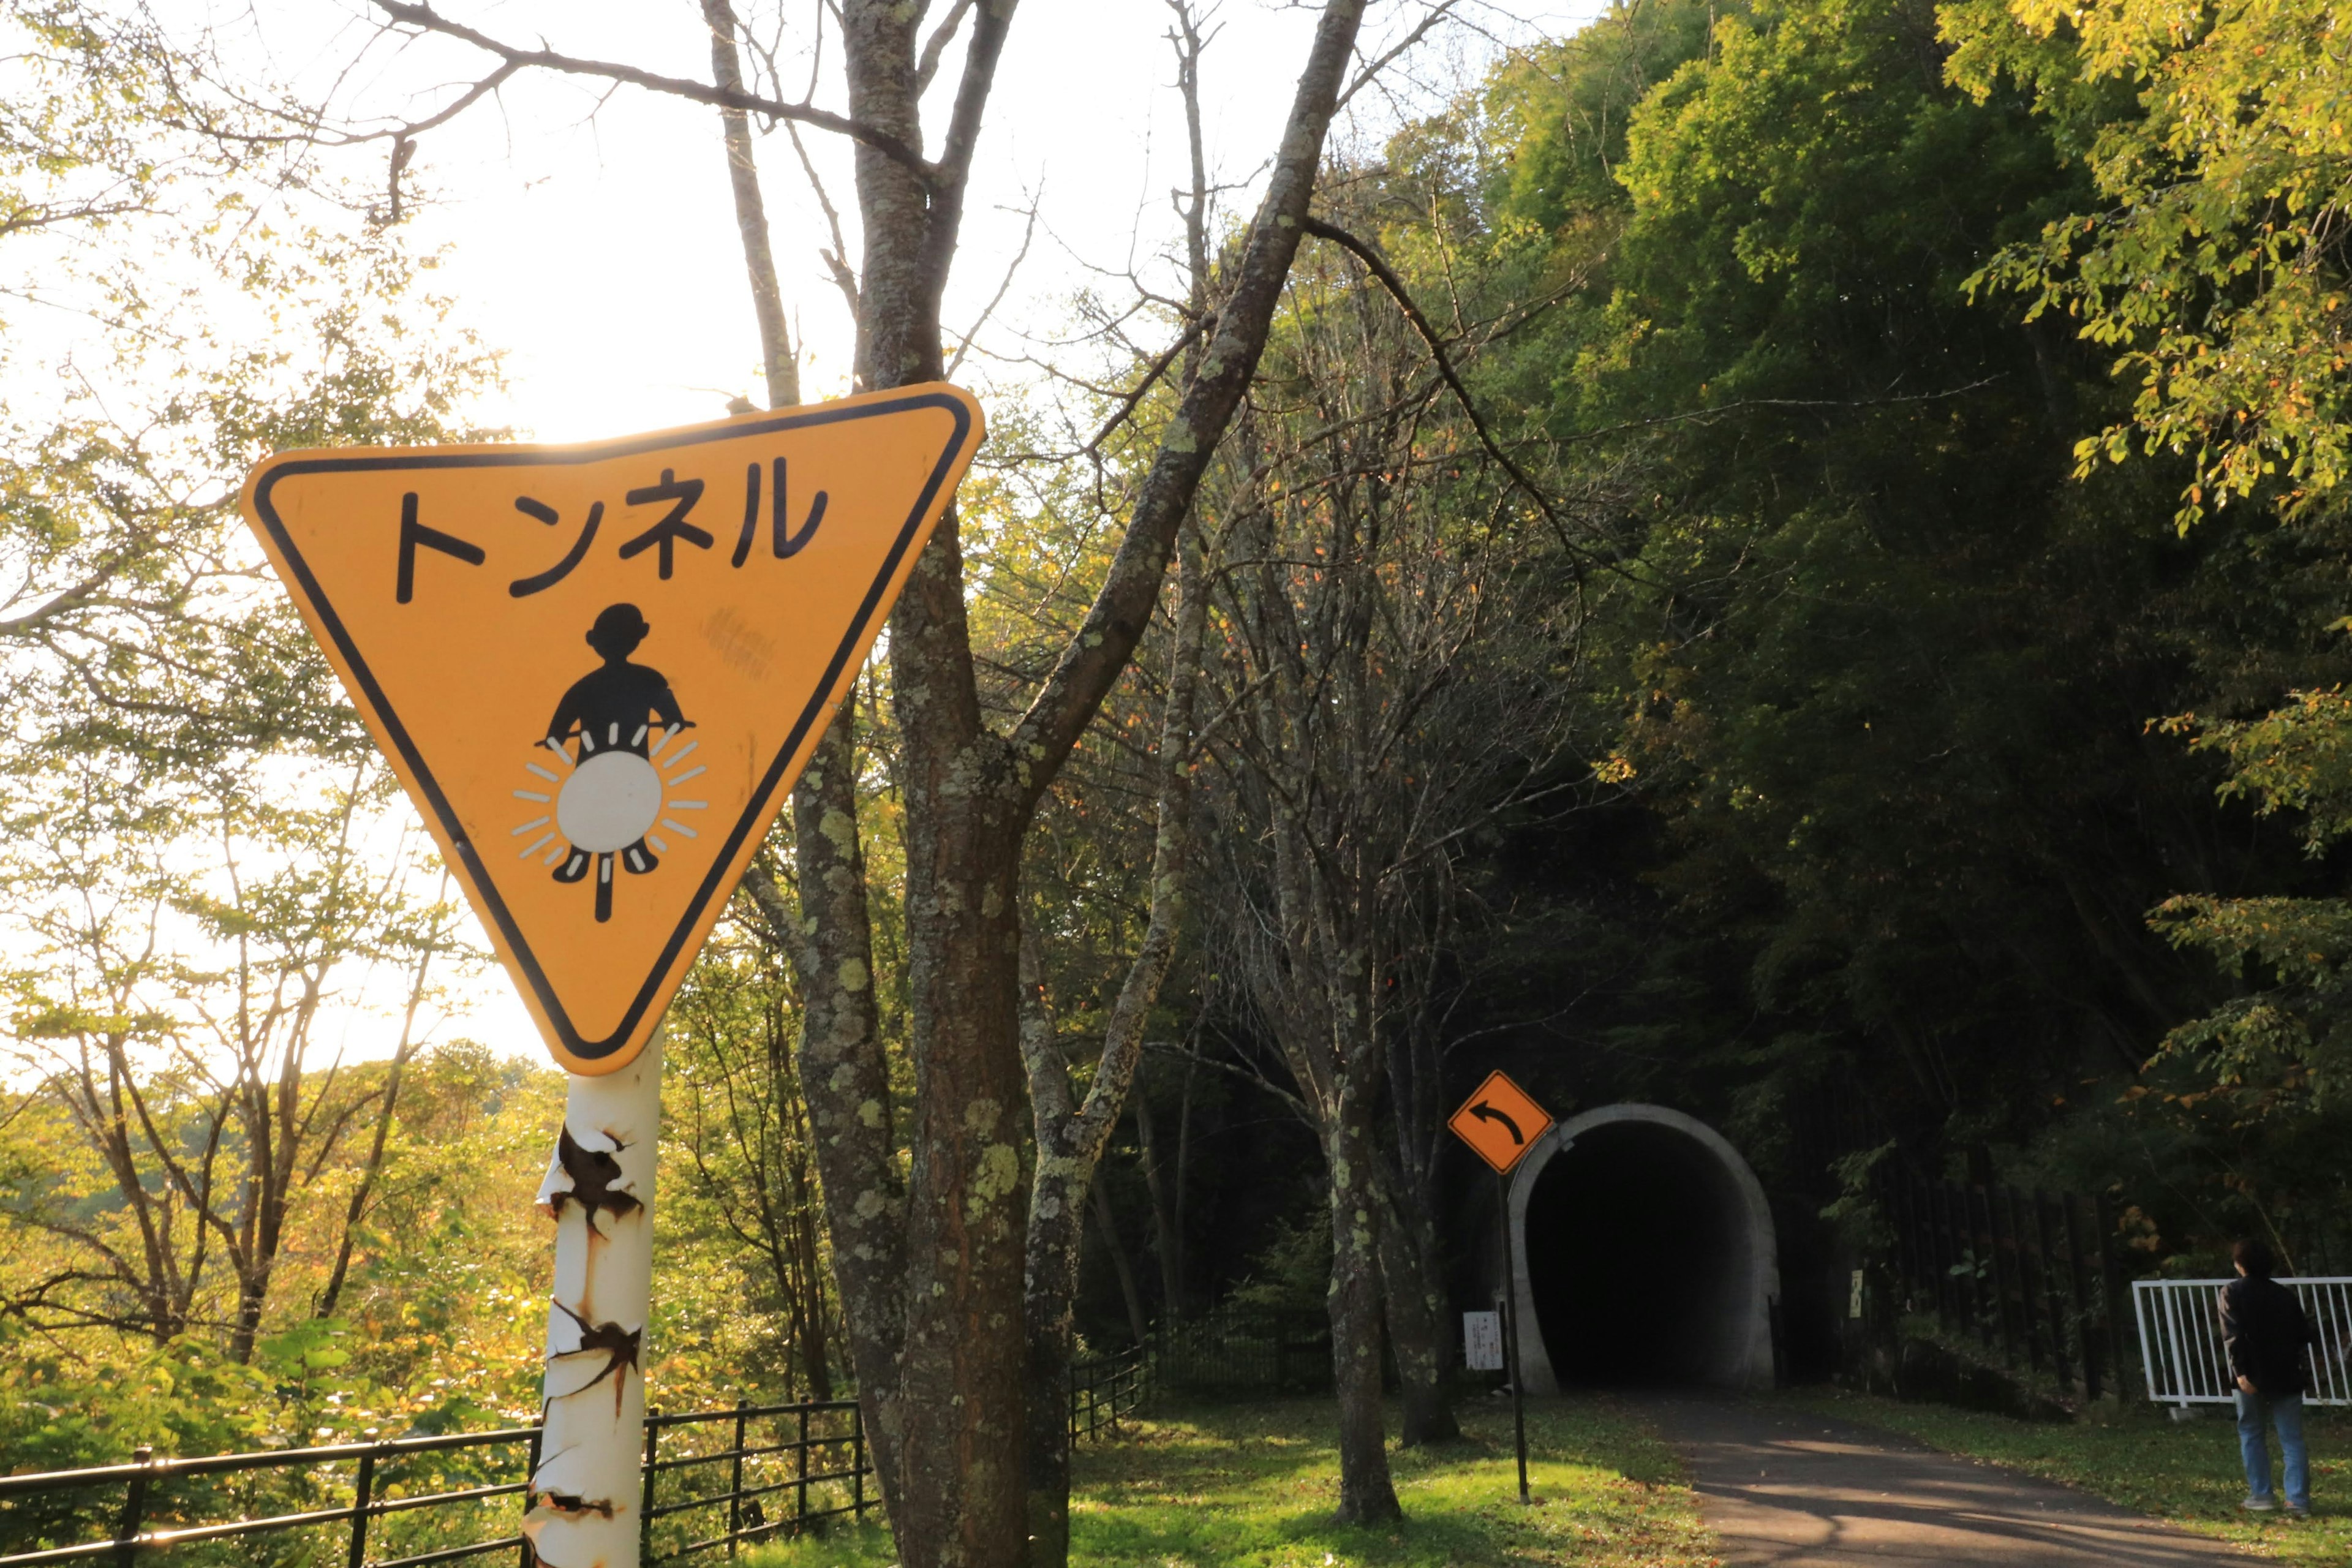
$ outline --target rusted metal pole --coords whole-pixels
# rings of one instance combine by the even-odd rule
[[[640,1448],[645,1435],[644,1335],[650,1297],[652,1221],[663,1039],[659,1031],[635,1060],[610,1075],[570,1077],[564,1127],[539,1194],[539,1208],[557,1223],[554,1285],[550,1304],[541,1457],[531,1479],[524,1529],[540,1562],[549,1568],[635,1568],[641,1558]]]

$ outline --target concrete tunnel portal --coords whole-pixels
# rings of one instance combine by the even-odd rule
[[[1777,1241],[1769,1203],[1750,1167],[1720,1134],[1694,1118],[1662,1107],[1622,1103],[1579,1114],[1546,1132],[1512,1174],[1509,1190],[1522,1365],[1529,1392],[1543,1394],[1576,1387],[1697,1386],[1764,1389],[1773,1383],[1772,1309],[1779,1293]]]

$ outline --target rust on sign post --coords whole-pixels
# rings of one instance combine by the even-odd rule
[[[1499,1173],[1508,1173],[1552,1124],[1554,1120],[1504,1072],[1494,1070],[1449,1121],[1448,1127]]]
[[[467,446],[292,452],[259,463],[243,490],[244,514],[435,837],[562,1067],[589,1076],[618,1071],[642,1050],[866,655],[982,437],[982,413],[969,394],[934,384],[577,447]]]

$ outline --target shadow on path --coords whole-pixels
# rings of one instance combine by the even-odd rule
[[[1662,1396],[1644,1407],[1688,1464],[1706,1523],[1717,1535],[1726,1564],[1798,1568],[1842,1568],[1863,1564],[1948,1568],[1981,1564],[2012,1568],[2210,1568],[2247,1559],[2228,1547],[2056,1485],[1914,1445],[1904,1438],[1802,1412],[1731,1400]]]

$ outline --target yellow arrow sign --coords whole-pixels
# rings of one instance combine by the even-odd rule
[[[563,447],[488,446],[290,452],[258,464],[243,491],[245,515],[441,847],[562,1066],[590,1075],[619,1069],[642,1049],[866,656],[981,439],[981,410],[961,389],[929,384],[605,442]]]

